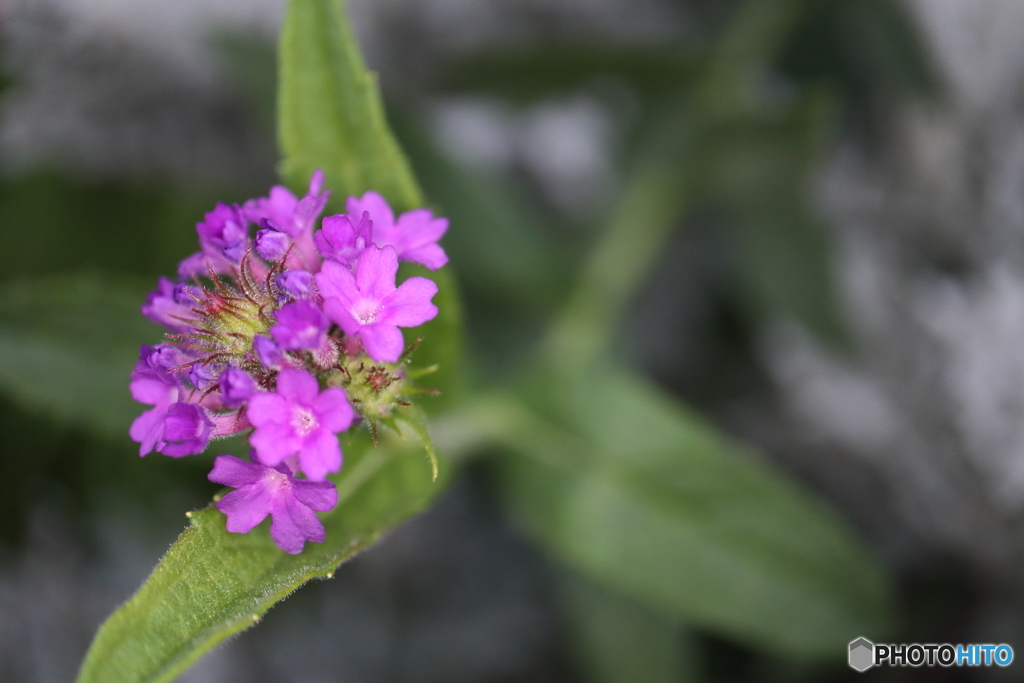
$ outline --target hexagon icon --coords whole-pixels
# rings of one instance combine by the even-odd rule
[[[873,656],[874,644],[865,638],[860,637],[849,643],[849,651],[848,660],[849,666],[859,672],[863,672],[870,668],[874,665]]]

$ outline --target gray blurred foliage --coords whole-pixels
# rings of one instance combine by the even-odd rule
[[[826,495],[866,535],[901,583],[907,641],[1004,642],[1023,646],[1019,575],[1024,501],[1024,239],[1024,141],[1020,108],[1024,7],[1013,0],[833,1],[793,3],[800,13],[768,74],[752,73],[753,108],[738,126],[709,114],[684,166],[700,191],[629,308],[617,346],[658,381]],[[492,232],[448,237],[469,307],[471,353],[485,378],[513,379],[536,341],[545,315],[570,296],[570,277],[652,139],[680,110],[676,95],[700,72],[713,38],[727,32],[737,3],[604,0],[362,0],[349,4],[368,63],[381,73],[395,126],[427,192],[457,224],[488,224]],[[192,249],[190,225],[217,200],[259,195],[274,179],[272,41],[283,5],[273,0],[157,3],[14,0],[0,6],[7,83],[0,106],[0,213],[5,293],[33,283],[85,292],[99,276],[150,282]],[[846,670],[786,664],[698,632],[551,564],[506,527],[491,498],[493,471],[476,465],[437,507],[350,564],[334,581],[309,587],[270,613],[261,627],[221,647],[179,680],[627,681],[641,658],[647,680],[845,680]],[[184,525],[180,512],[209,500],[202,465],[138,460],[126,438],[86,430],[97,416],[67,420],[32,403],[39,384],[6,378],[0,405],[0,538],[0,681],[69,681],[98,622],[142,581],[163,545]],[[23,341],[9,315],[0,331],[0,345]],[[630,636],[650,648],[620,648]]]

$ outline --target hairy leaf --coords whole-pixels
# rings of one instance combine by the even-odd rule
[[[191,525],[178,539],[139,591],[103,625],[92,645],[79,676],[79,683],[133,683],[170,681],[218,642],[256,623],[269,608],[311,578],[331,576],[338,564],[374,542],[389,528],[423,508],[443,487],[444,481],[432,482],[430,467],[419,446],[388,437],[374,448],[366,431],[343,439],[346,465],[338,478],[339,503],[331,512],[321,515],[328,537],[324,544],[308,543],[302,553],[290,556],[276,547],[268,534],[269,520],[247,535],[226,532],[224,516],[212,506],[191,514]]]
[[[350,194],[360,194],[370,189],[381,192],[398,211],[422,206],[423,198],[409,165],[387,125],[375,75],[367,71],[351,32],[342,0],[294,0],[289,3],[281,35],[279,62],[278,133],[283,158],[282,174],[295,188],[304,187],[315,169],[321,168],[326,176],[326,185],[336,193],[333,198],[335,206]]]

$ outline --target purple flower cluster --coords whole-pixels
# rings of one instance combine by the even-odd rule
[[[208,479],[236,489],[217,501],[231,532],[246,533],[270,515],[272,540],[287,553],[300,553],[306,541],[323,541],[325,531],[315,512],[333,509],[338,495],[326,475],[341,470],[342,454],[337,435],[362,420],[376,432],[376,420],[390,416],[410,387],[403,369],[408,356],[400,327],[416,327],[436,317],[435,282],[414,276],[395,286],[399,260],[413,262],[435,271],[448,261],[437,241],[447,229],[447,218],[435,218],[427,208],[407,212],[396,218],[384,198],[374,191],[346,200],[347,213],[323,218],[320,231],[313,231],[329,197],[318,170],[301,200],[281,185],[273,187],[268,196],[236,205],[219,204],[196,225],[201,250],[180,263],[177,282],[162,277],[142,308],[143,315],[169,330],[165,343],[143,347],[129,387],[135,400],[151,406],[131,424],[130,437],[140,444],[140,456],[155,451],[175,458],[202,452],[214,438],[249,433],[250,463],[228,455],[218,455]]]

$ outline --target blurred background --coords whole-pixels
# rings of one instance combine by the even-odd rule
[[[1003,642],[1024,648],[1024,260],[1024,4],[1013,0],[765,0],[744,6],[731,0],[349,0],[349,10],[368,64],[379,73],[390,119],[432,203],[453,222],[445,241],[464,293],[474,382],[513,382],[552,311],[567,295],[574,272],[642,160],[685,147],[673,167],[688,183],[687,210],[632,303],[616,344],[622,358],[732,434],[754,445],[838,510],[877,553],[895,583],[903,621],[892,642]],[[0,3],[0,493],[0,681],[70,682],[99,623],[134,591],[186,523],[183,512],[209,501],[208,458],[139,460],[124,418],[140,412],[126,394],[131,348],[85,354],[119,318],[94,311],[134,312],[157,279],[195,249],[194,223],[215,203],[262,195],[275,180],[275,47],[283,0],[6,0]],[[332,581],[309,585],[269,613],[262,624],[208,654],[181,681],[532,682],[622,680],[581,654],[577,627],[564,603],[566,569],[531,545],[501,513],[488,458],[474,459],[435,506],[344,567]],[[844,661],[799,665],[678,623],[686,681],[854,681]],[[879,681],[1007,681],[1012,669],[874,670]],[[41,344],[26,344],[40,291],[66,321]],[[105,402],[85,402],[69,388],[75,384],[114,387]],[[140,317],[128,337],[153,344],[160,333]],[[96,309],[67,310],[66,292],[85,293]]]

